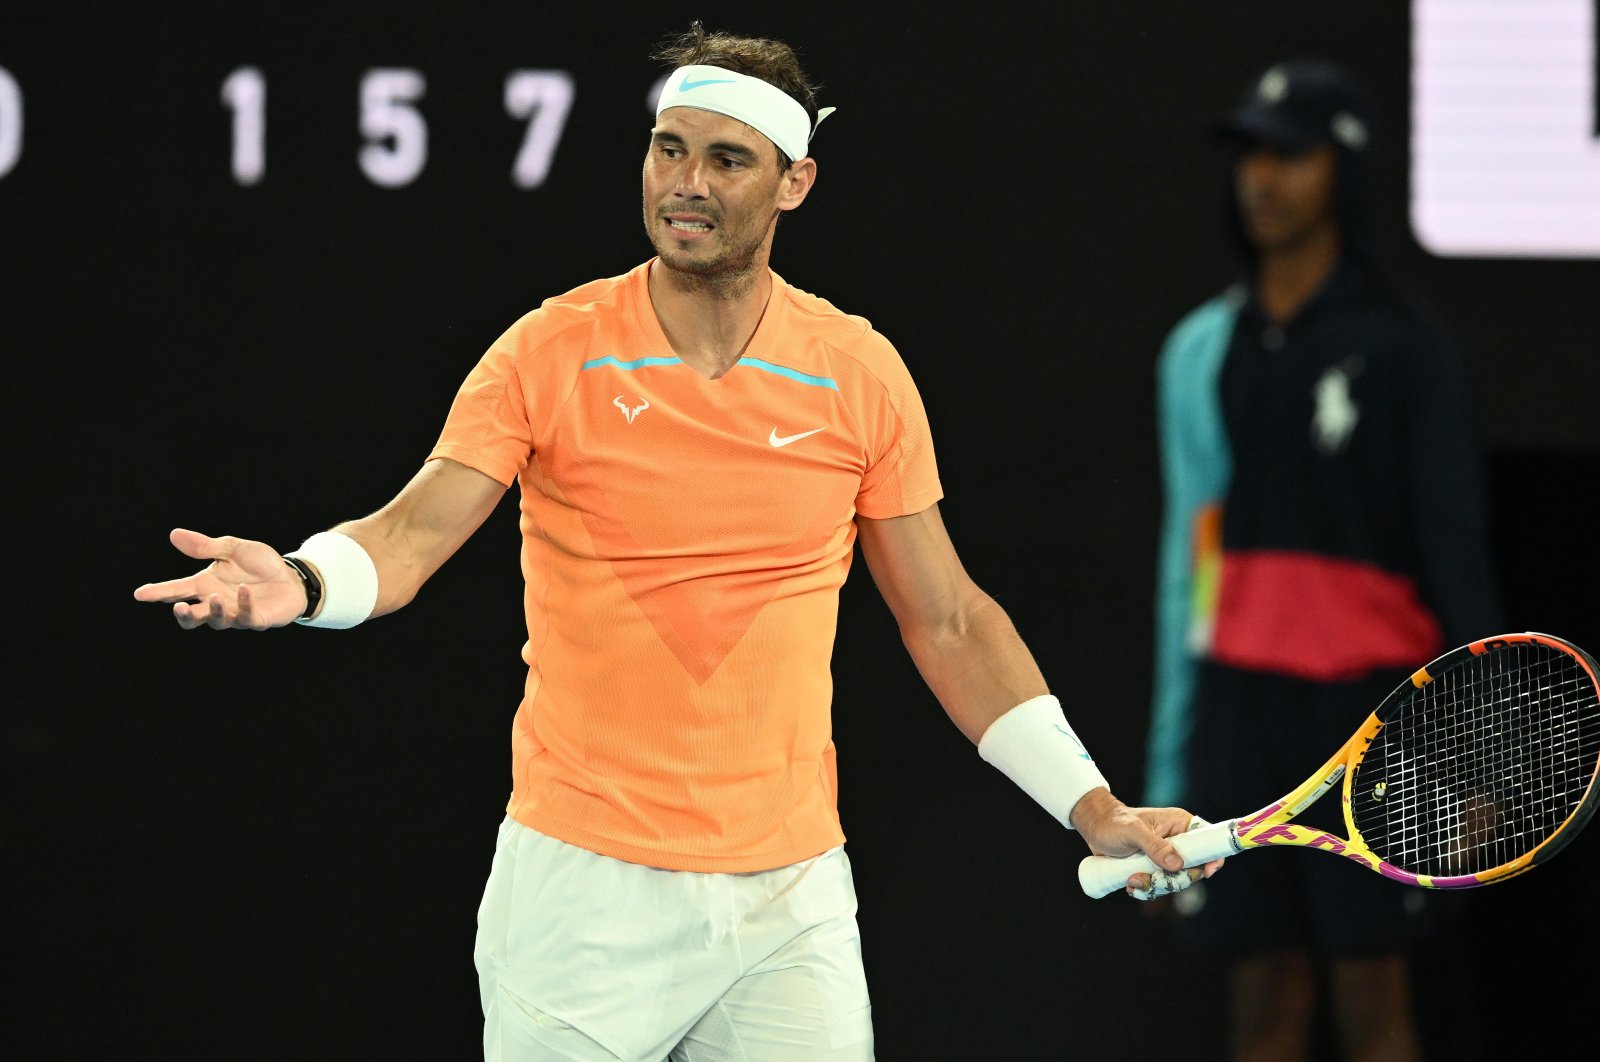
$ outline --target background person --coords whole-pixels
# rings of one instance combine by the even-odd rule
[[[1297,58],[1274,65],[1257,78],[1219,128],[1234,166],[1227,218],[1245,267],[1235,284],[1186,315],[1168,334],[1158,360],[1158,421],[1164,494],[1157,593],[1157,667],[1146,771],[1147,801],[1181,801],[1207,817],[1245,814],[1288,791],[1337,748],[1405,675],[1447,648],[1500,632],[1500,606],[1489,542],[1485,482],[1463,366],[1453,343],[1430,314],[1377,268],[1367,239],[1365,185],[1373,130],[1361,87],[1346,69],[1323,58]],[[1459,898],[1403,887],[1339,860],[1298,853],[1235,867],[1224,888],[1193,890],[1174,905],[1184,943],[1226,957],[1230,974],[1232,1059],[1280,1061],[1310,1058],[1320,1006],[1348,1059],[1413,1060],[1421,1057],[1408,955]],[[1322,801],[1308,812],[1309,823],[1341,827],[1338,801]]]

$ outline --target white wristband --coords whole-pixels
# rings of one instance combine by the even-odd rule
[[[1070,814],[1080,798],[1095,787],[1110,787],[1066,719],[1056,696],[1046,694],[1021,703],[994,721],[979,740],[978,750],[981,757],[999,769],[1065,826],[1071,830]]]
[[[296,619],[296,623],[313,627],[343,629],[353,627],[369,617],[376,603],[378,590],[378,575],[370,556],[353,538],[336,531],[322,531],[307,538],[298,549],[287,554],[315,566],[322,582],[322,604],[314,617]]]

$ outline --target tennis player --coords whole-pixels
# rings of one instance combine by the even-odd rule
[[[839,598],[857,541],[927,686],[982,755],[1099,854],[1146,853],[1182,886],[1190,879],[1167,838],[1191,824],[1183,808],[1128,808],[1112,794],[1004,611],[968,577],[940,520],[941,485],[924,404],[896,349],[866,321],[788,283],[768,266],[778,218],[802,205],[818,174],[808,146],[822,113],[793,51],[781,42],[707,33],[699,23],[655,53],[669,67],[643,167],[643,218],[655,255],[621,274],[581,285],[522,316],[493,343],[459,388],[436,444],[413,479],[377,512],[314,534],[285,556],[262,542],[175,529],[172,544],[207,566],[193,576],[138,587],[137,600],[170,603],[180,627],[267,629],[292,623],[343,629],[401,608],[479,526],[513,483],[520,489],[528,677],[511,733],[514,777],[477,921],[485,1059],[871,1059],[874,1033],[837,800],[830,664]],[[1130,888],[1156,888],[1144,874]]]

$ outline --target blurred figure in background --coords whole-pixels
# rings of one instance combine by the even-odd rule
[[[1447,648],[1499,632],[1500,604],[1489,540],[1486,487],[1463,364],[1453,343],[1428,311],[1376,269],[1365,232],[1365,180],[1371,128],[1363,91],[1346,69],[1323,59],[1294,59],[1263,72],[1216,130],[1233,166],[1227,218],[1243,260],[1238,281],[1182,318],[1167,336],[1158,360],[1158,418],[1164,495],[1158,566],[1156,670],[1144,802],[1183,805],[1211,818],[1248,813],[1288,791],[1338,747],[1403,677]],[[1315,1057],[1320,1014],[1347,1060],[1415,1060],[1423,1057],[1409,962],[1410,949],[1438,928],[1460,897],[1405,887],[1323,854],[1288,853],[1241,862],[1223,885],[1203,882],[1177,898],[1175,930],[1184,945],[1222,956],[1229,971],[1231,1059],[1279,1062]],[[1322,801],[1306,815],[1312,825],[1340,827],[1338,801]]]

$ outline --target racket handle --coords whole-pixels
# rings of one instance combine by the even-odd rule
[[[1141,852],[1125,857],[1089,856],[1080,861],[1079,880],[1084,892],[1092,898],[1099,898],[1125,887],[1128,877],[1136,873],[1156,873],[1162,869]],[[1238,850],[1233,833],[1234,822],[1230,820],[1212,824],[1169,838],[1184,860],[1185,867],[1194,867],[1235,854]]]

